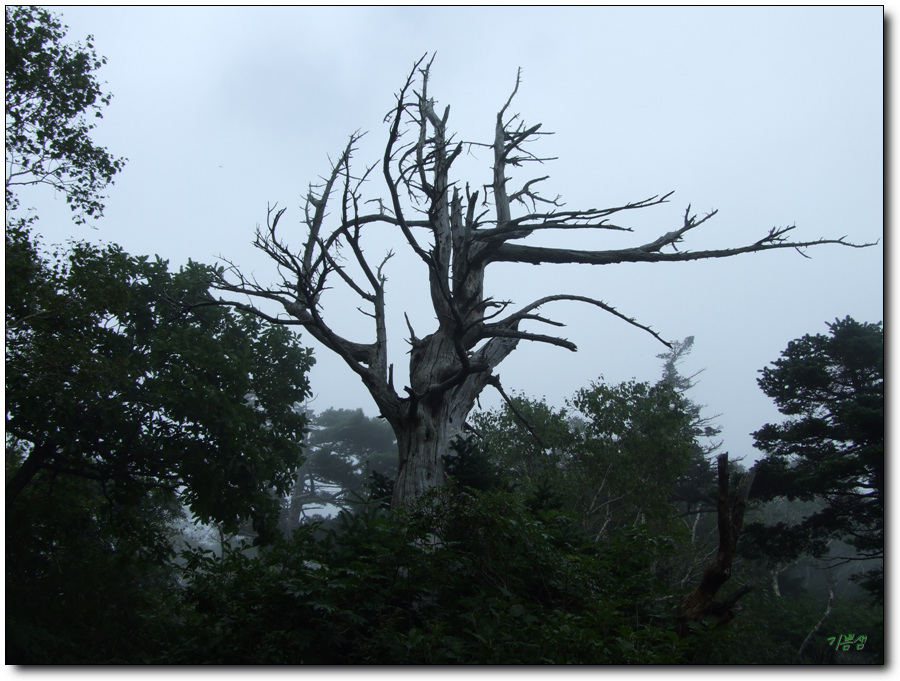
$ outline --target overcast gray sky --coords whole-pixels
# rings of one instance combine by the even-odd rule
[[[491,142],[496,113],[512,91],[518,66],[523,80],[512,108],[556,134],[541,140],[538,153],[559,158],[534,174],[550,174],[543,193],[562,196],[569,208],[605,207],[675,190],[671,203],[628,218],[634,234],[586,233],[576,245],[595,249],[645,243],[679,226],[688,203],[701,214],[717,208],[720,214],[686,239],[684,249],[738,246],[758,240],[774,227],[795,224],[797,240],[842,237],[863,243],[883,239],[883,10],[879,7],[837,8],[180,8],[62,7],[57,10],[75,41],[93,33],[97,51],[109,59],[100,76],[114,96],[94,139],[130,161],[109,193],[106,215],[93,229],[73,225],[62,200],[23,194],[23,204],[38,208],[43,239],[51,244],[71,237],[118,243],[133,254],[160,254],[176,267],[191,259],[209,263],[222,255],[262,281],[275,281],[274,267],[249,245],[271,202],[289,208],[283,223],[301,229],[302,198],[355,130],[369,130],[356,156],[360,165],[378,163],[387,131],[382,121],[413,63],[425,52],[437,52],[429,89],[440,105],[451,105],[450,126],[463,140]],[[749,433],[780,416],[756,385],[757,371],[777,358],[789,341],[808,333],[827,333],[826,322],[848,315],[868,323],[883,320],[883,246],[862,250],[825,246],[809,250],[810,260],[789,249],[707,262],[602,267],[497,265],[486,281],[490,295],[522,304],[555,292],[598,297],[671,339],[697,338],[685,374],[705,369],[692,396],[720,419],[726,451],[755,458]],[[568,325],[562,332],[580,351],[524,344],[498,369],[506,387],[558,404],[591,381],[657,380],[664,348],[651,336],[600,311],[565,302],[542,312]],[[433,330],[421,263],[399,256],[387,267],[393,362],[406,366],[406,311],[420,337]],[[323,349],[317,348],[313,408],[360,407],[374,416],[374,404],[352,373]],[[369,325],[347,300],[336,296],[327,314],[356,341],[370,340]],[[476,152],[460,162],[456,179],[477,186],[490,182],[490,157]],[[368,245],[377,260],[396,239],[388,233]],[[367,189],[371,198],[387,195],[376,176]],[[485,393],[484,406],[500,403],[495,393]]]

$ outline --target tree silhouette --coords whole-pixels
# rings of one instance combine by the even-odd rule
[[[101,217],[104,208],[102,192],[124,166],[126,158],[117,158],[91,140],[90,136],[95,126],[87,117],[102,118],[102,108],[109,105],[112,95],[104,94],[96,73],[106,62],[105,58],[96,56],[90,35],[85,44],[65,44],[67,29],[56,15],[40,7],[12,7],[6,6],[6,99],[6,142],[5,205],[8,213],[19,207],[17,189],[24,186],[47,185],[64,195],[73,212],[76,223],[83,223],[90,217]]]
[[[827,556],[832,539],[846,541],[856,553],[825,558],[832,565],[858,561],[876,564],[867,574],[858,577],[876,598],[883,599],[885,463],[884,454],[884,333],[881,322],[872,324],[846,317],[828,325],[830,334],[809,334],[790,342],[779,358],[762,370],[758,383],[787,419],[777,424],[767,424],[753,434],[755,446],[767,455],[756,464],[759,482],[754,497],[766,500],[781,498],[819,501],[822,506],[797,523],[779,522],[768,527],[757,523],[747,529],[758,550],[776,560],[793,559],[805,552],[818,557]]]
[[[463,432],[466,417],[486,385],[501,386],[494,370],[524,340],[576,350],[575,344],[562,337],[523,328],[526,322],[558,327],[563,325],[539,313],[544,306],[559,301],[577,301],[612,314],[665,342],[656,332],[600,300],[580,295],[550,294],[519,308],[485,294],[484,280],[487,267],[496,263],[604,265],[631,262],[676,262],[725,257],[773,249],[805,247],[828,243],[852,246],[845,238],[790,242],[788,235],[795,227],[772,228],[756,242],[734,248],[701,251],[675,250],[686,234],[710,220],[716,211],[699,217],[687,206],[681,227],[638,246],[608,250],[580,250],[519,243],[537,232],[589,230],[632,231],[610,221],[614,217],[667,202],[672,192],[609,208],[565,209],[559,201],[541,196],[537,187],[547,176],[533,178],[511,188],[511,169],[545,161],[527,148],[543,133],[540,124],[528,125],[516,114],[508,113],[521,79],[498,114],[492,143],[458,142],[448,131],[449,106],[440,113],[428,90],[432,63],[423,56],[413,67],[386,118],[389,130],[380,166],[388,198],[375,200],[378,212],[364,212],[363,186],[378,165],[355,174],[350,163],[361,134],[353,134],[321,185],[311,187],[306,199],[304,220],[307,232],[303,249],[293,250],[278,231],[285,209],[270,209],[266,226],[258,228],[254,245],[275,260],[282,280],[274,286],[263,286],[232,267],[220,267],[215,287],[224,292],[249,296],[253,303],[222,299],[218,301],[253,311],[273,321],[300,325],[329,349],[338,354],[361,379],[397,436],[400,468],[394,494],[395,504],[445,481],[443,457],[450,454],[450,443]],[[437,321],[437,329],[419,338],[408,321],[410,346],[409,379],[396,390],[394,365],[389,364],[384,270],[392,251],[376,263],[364,254],[362,235],[372,228],[397,228],[408,246],[427,267],[430,299]],[[323,292],[337,282],[357,295],[371,321],[373,336],[363,343],[337,333],[325,316],[320,301]],[[492,149],[493,167],[490,181],[478,190],[452,179],[451,170],[463,151],[475,147]],[[264,301],[276,302],[288,315],[270,315]]]

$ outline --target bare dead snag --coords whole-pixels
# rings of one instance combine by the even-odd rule
[[[728,454],[717,455],[718,479],[717,507],[719,538],[719,544],[716,556],[704,572],[699,586],[681,601],[677,623],[678,636],[687,637],[690,622],[696,622],[708,617],[715,618],[717,626],[722,626],[734,618],[734,608],[740,598],[753,589],[754,585],[744,585],[732,593],[722,601],[716,601],[716,593],[730,579],[735,549],[742,525],[750,490],[756,471],[751,470],[741,477],[730,510],[728,502]]]
[[[829,589],[829,598],[825,612],[823,616],[806,637],[802,643],[797,653],[796,658],[797,662],[801,662],[805,651],[807,647],[814,637],[822,628],[832,613],[834,601],[834,585],[832,584]]]
[[[548,133],[508,112],[522,79],[519,72],[514,90],[498,113],[492,142],[456,142],[448,130],[449,107],[440,111],[428,91],[432,63],[423,56],[412,68],[385,120],[389,132],[380,164],[354,174],[351,161],[361,134],[355,133],[319,185],[310,185],[304,210],[305,236],[299,248],[292,247],[279,230],[285,209],[270,209],[266,227],[257,229],[255,245],[275,262],[280,281],[264,286],[230,265],[219,269],[213,287],[232,296],[208,302],[243,308],[273,322],[298,325],[336,354],[359,376],[397,436],[400,468],[393,502],[399,503],[445,481],[443,461],[454,438],[464,433],[465,419],[499,364],[524,340],[576,350],[575,344],[562,336],[534,331],[533,325],[563,326],[537,310],[558,301],[580,301],[619,317],[668,345],[659,334],[600,300],[567,294],[549,295],[521,307],[484,295],[485,269],[497,262],[587,264],[697,260],[779,248],[801,248],[828,243],[857,247],[844,238],[789,242],[786,235],[795,227],[773,228],[757,242],[731,249],[704,251],[674,250],[688,232],[707,222],[716,212],[698,217],[687,208],[680,226],[632,249],[572,250],[517,243],[542,230],[588,230],[633,231],[609,220],[668,202],[672,192],[608,208],[565,209],[557,198],[543,198],[536,187],[548,177],[544,175],[513,185],[512,171],[550,160],[530,152],[530,144]],[[438,326],[420,339],[411,332],[408,380],[399,392],[394,388],[395,367],[388,362],[385,267],[391,252],[374,267],[364,253],[363,239],[374,228],[398,230],[409,248],[428,268],[428,293]],[[357,341],[336,332],[321,298],[324,291],[339,286],[357,296],[368,338]],[[453,164],[467,147],[488,149],[494,158],[489,178],[475,191],[453,179]],[[379,167],[387,198],[364,199],[362,189]],[[285,312],[274,313],[257,305],[269,300]],[[364,212],[368,205],[375,205],[378,212]]]

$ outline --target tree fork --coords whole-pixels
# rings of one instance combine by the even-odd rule
[[[514,89],[498,113],[492,142],[455,141],[448,131],[449,107],[440,114],[428,92],[432,61],[425,55],[414,64],[385,119],[389,132],[379,168],[389,199],[363,199],[362,186],[374,166],[357,178],[349,169],[359,134],[355,132],[322,184],[307,193],[304,215],[308,234],[303,251],[296,256],[277,231],[281,210],[265,229],[257,229],[255,246],[275,260],[282,281],[267,287],[231,268],[218,270],[213,286],[224,292],[280,304],[287,316],[272,314],[240,300],[210,300],[252,311],[271,321],[302,326],[328,349],[337,354],[359,376],[397,436],[401,464],[394,502],[419,495],[444,480],[443,459],[454,436],[462,434],[466,417],[499,364],[524,340],[575,350],[575,344],[565,338],[520,327],[539,323],[559,328],[563,324],[533,312],[548,302],[577,301],[598,307],[666,343],[657,333],[601,300],[566,294],[547,295],[503,317],[511,301],[497,302],[483,291],[486,268],[497,262],[587,264],[597,265],[630,262],[690,261],[781,248],[801,248],[829,243],[857,247],[844,238],[789,242],[786,235],[795,227],[775,228],[753,243],[729,249],[696,252],[675,249],[687,233],[712,219],[714,212],[699,217],[686,210],[681,225],[657,238],[631,248],[602,250],[548,248],[518,243],[540,230],[634,230],[610,223],[611,218],[667,203],[672,192],[600,209],[564,210],[559,200],[541,197],[536,187],[546,176],[533,177],[510,189],[509,169],[550,160],[530,152],[528,145],[548,133],[507,113],[522,82],[518,72]],[[385,280],[381,266],[374,268],[366,260],[360,240],[371,226],[398,229],[408,246],[428,268],[428,294],[438,324],[434,332],[419,339],[410,330],[411,356],[409,380],[398,394],[387,353]],[[336,333],[323,314],[319,295],[336,284],[359,298],[359,310],[374,326],[370,343],[352,340]],[[472,184],[484,188],[483,197],[452,178],[451,171],[465,146],[490,149],[494,162],[485,181]],[[360,214],[360,206],[376,203],[376,213]],[[332,198],[339,203],[337,210],[327,210]],[[521,205],[524,215],[512,214]]]

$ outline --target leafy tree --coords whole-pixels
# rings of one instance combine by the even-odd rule
[[[687,377],[680,373],[678,366],[692,350],[695,337],[689,336],[684,341],[672,343],[671,350],[656,357],[664,360],[663,371],[659,384],[671,386],[682,399],[684,412],[690,417],[690,428],[693,432],[695,440],[692,454],[685,471],[677,480],[673,494],[673,501],[683,505],[685,521],[690,523],[692,541],[696,539],[701,515],[716,511],[716,470],[710,458],[722,445],[721,440],[715,440],[722,430],[713,424],[715,417],[702,415],[703,406],[695,403],[687,394],[696,384],[695,378],[700,372]]]
[[[6,510],[6,659],[8,664],[69,664],[135,661],[143,649],[146,619],[156,615],[158,598],[170,590],[177,576],[170,561],[170,525],[182,515],[181,504],[170,494],[155,488],[135,503],[113,503],[96,481],[74,476],[61,476],[31,488],[22,495],[27,502]]]
[[[26,489],[51,489],[56,477],[72,475],[95,481],[117,503],[137,502],[152,488],[178,491],[196,517],[236,527],[242,517],[253,517],[259,533],[270,532],[279,507],[269,492],[287,493],[298,465],[307,420],[296,406],[310,394],[306,373],[313,359],[286,327],[269,325],[254,316],[206,306],[183,318],[170,298],[196,299],[204,295],[209,268],[193,263],[172,274],[164,261],[130,256],[116,246],[99,247],[80,242],[51,261],[40,259],[27,231],[7,230],[6,321],[6,444],[15,443],[14,456],[21,460],[7,483],[7,505],[27,506]],[[19,279],[25,271],[37,276]]]
[[[671,630],[671,620],[657,602],[660,592],[648,568],[661,550],[642,532],[616,534],[598,551],[555,519],[548,522],[529,510],[521,495],[502,490],[481,491],[453,484],[440,488],[391,513],[340,513],[341,525],[326,533],[304,525],[289,540],[265,549],[256,557],[235,550],[221,558],[198,551],[189,556],[184,607],[171,626],[172,645],[159,646],[159,657],[169,663],[284,664],[670,663],[677,660],[684,645]]]
[[[254,316],[206,306],[185,316],[172,300],[204,300],[210,268],[193,263],[172,274],[163,260],[129,256],[118,247],[74,243],[68,251],[43,255],[30,229],[36,217],[13,217],[21,186],[46,184],[65,194],[78,222],[103,214],[103,190],[125,163],[92,142],[88,114],[100,117],[111,96],[103,93],[94,73],[106,61],[96,56],[89,36],[87,46],[62,44],[66,30],[55,16],[40,7],[6,7],[6,390],[7,650],[11,661],[37,663],[141,661],[145,634],[155,633],[156,611],[171,600],[171,527],[186,504],[197,518],[236,528],[244,518],[252,518],[260,543],[274,539],[279,495],[288,489],[300,457],[306,418],[296,406],[310,394],[306,375],[312,356],[286,328],[267,324]]]
[[[788,419],[779,424],[768,424],[754,433],[755,445],[767,455],[755,465],[758,472],[754,495],[764,501],[780,497],[819,502],[821,507],[796,524],[782,522],[766,527],[756,524],[751,529],[759,549],[777,559],[793,558],[804,552],[824,557],[832,540],[843,540],[857,552],[837,562],[882,560],[882,566],[867,573],[865,584],[877,598],[883,598],[884,512],[884,341],[882,324],[860,323],[848,317],[828,325],[830,334],[807,335],[790,342],[780,358],[762,370],[759,385]]]
[[[459,438],[453,444],[453,454],[444,461],[445,469],[452,482],[467,489],[486,491],[501,489],[513,490],[516,486],[509,483],[508,479],[490,451],[484,447],[483,443],[473,438],[467,439]]]
[[[169,298],[188,299],[203,295],[207,267],[193,263],[173,274],[163,260],[129,256],[118,247],[76,243],[66,252],[43,258],[27,230],[15,227],[6,231],[6,504],[7,648],[10,662],[63,663],[134,661],[142,652],[141,634],[156,621],[156,608],[172,587],[172,523],[182,516],[182,503],[198,518],[236,530],[244,518],[251,518],[260,544],[275,539],[280,495],[288,491],[300,458],[307,421],[298,404],[310,395],[306,375],[312,356],[285,327],[268,325],[256,317],[219,307],[204,307],[184,317]]]
[[[545,400],[538,400],[519,395],[514,397],[501,409],[475,413],[472,418],[474,431],[478,434],[481,449],[489,453],[493,463],[505,480],[519,490],[529,494],[536,494],[541,489],[563,493],[566,488],[563,473],[574,446],[574,434],[575,423],[567,408],[557,409],[547,404]]]
[[[331,505],[346,509],[364,495],[373,474],[393,478],[396,474],[396,443],[390,426],[381,419],[367,417],[362,410],[329,409],[312,416],[307,442],[307,456],[298,473],[282,522],[284,530],[293,529],[306,514],[306,507],[311,506],[319,511],[324,506]]]
[[[632,381],[613,386],[597,382],[575,394],[567,409],[553,409],[544,402],[518,397],[500,411],[477,414],[474,421],[484,447],[506,480],[525,494],[532,495],[535,503],[557,505],[579,518],[586,532],[599,539],[615,527],[633,527],[649,523],[655,530],[670,529],[677,510],[670,504],[676,483],[685,473],[697,446],[691,415],[685,409],[684,399],[667,383],[650,384]]]
[[[584,417],[585,425],[580,434],[580,445],[576,451],[577,468],[581,482],[579,497],[581,509],[592,524],[592,531],[602,533],[610,522],[635,526],[650,523],[659,530],[670,525],[675,513],[670,501],[677,481],[685,472],[696,447],[695,435],[690,414],[685,411],[684,399],[667,383],[650,384],[631,381],[613,387],[597,383],[576,393],[573,403]]]
[[[485,292],[485,272],[496,263],[609,265],[619,263],[681,262],[785,248],[799,249],[825,243],[852,245],[840,238],[790,242],[788,235],[794,227],[773,228],[749,245],[706,251],[667,250],[714,216],[684,213],[682,226],[633,247],[604,250],[583,250],[516,243],[545,230],[631,230],[610,220],[666,202],[671,193],[607,208],[564,209],[558,200],[541,196],[536,186],[547,176],[522,180],[511,177],[523,165],[544,160],[529,145],[545,134],[539,125],[527,125],[509,110],[520,81],[497,115],[494,139],[484,143],[455,140],[448,127],[449,107],[441,113],[430,93],[431,63],[422,58],[412,69],[386,119],[389,130],[382,160],[363,173],[350,169],[359,134],[353,135],[320,186],[312,186],[306,197],[304,246],[296,250],[278,231],[285,210],[270,210],[266,226],[257,231],[255,245],[277,262],[280,281],[268,288],[232,269],[215,282],[223,292],[279,303],[287,317],[273,317],[262,309],[231,299],[230,303],[287,324],[299,324],[349,365],[367,387],[381,414],[394,429],[399,449],[399,472],[393,499],[399,503],[445,481],[444,458],[451,453],[451,443],[464,433],[465,420],[486,385],[500,385],[494,370],[524,340],[575,350],[571,341],[525,328],[534,322],[560,326],[537,310],[556,301],[577,301],[610,313],[658,337],[653,331],[598,299],[567,294],[547,295],[516,310],[511,301],[498,301]],[[386,269],[391,252],[378,262],[368,258],[363,236],[373,229],[380,234],[394,227],[428,271],[427,291],[438,323],[434,330],[421,338],[409,323],[411,349],[408,375],[398,391],[393,380],[401,374],[389,363],[386,306]],[[336,283],[361,299],[361,311],[370,321],[373,335],[365,341],[351,340],[336,331],[322,305],[321,294]],[[464,151],[482,148],[493,156],[487,178],[466,184],[454,178],[451,168]],[[362,186],[376,167],[382,172],[387,199],[364,198]],[[379,206],[368,213],[364,206]]]
[[[31,6],[7,6],[5,54],[6,66],[6,157],[5,198],[7,212],[15,209],[19,202],[15,192],[18,187],[45,184],[64,194],[78,222],[84,222],[87,217],[101,216],[104,208],[102,192],[124,166],[125,159],[115,157],[89,139],[95,124],[88,122],[87,116],[102,117],[102,108],[110,104],[111,94],[104,94],[95,72],[107,61],[95,53],[90,35],[85,45],[64,43],[67,29],[54,14],[43,8]]]

